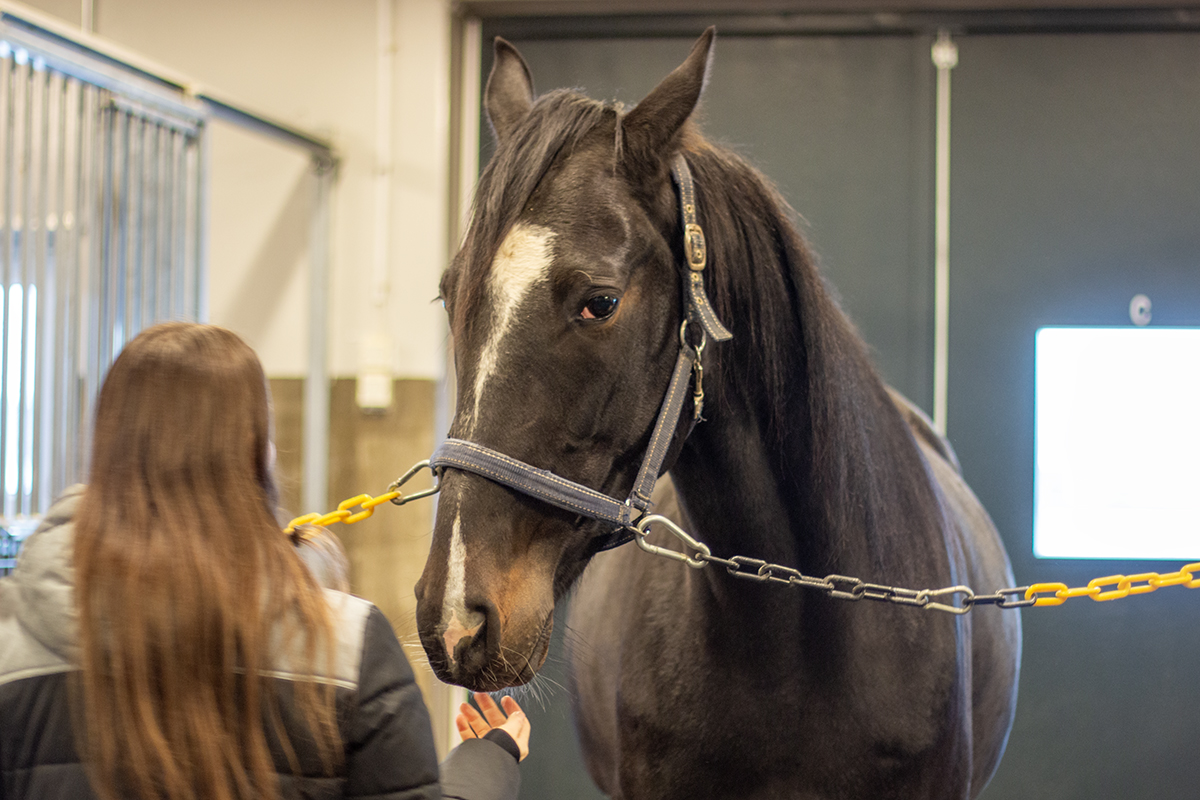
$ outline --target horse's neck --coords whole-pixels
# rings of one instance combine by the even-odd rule
[[[740,399],[712,411],[712,419],[697,425],[671,473],[677,492],[696,534],[717,556],[745,555],[800,569],[807,574],[853,574],[871,569],[879,560],[878,542],[872,541],[872,524],[843,524],[836,530],[823,509],[832,504],[870,504],[880,496],[879,487],[865,484],[892,470],[912,470],[912,463],[888,463],[896,442],[904,449],[910,435],[879,384],[879,397],[829,397],[855,421],[859,434],[851,438],[859,445],[869,436],[873,445],[869,453],[826,452],[825,456],[838,462],[823,463],[813,452],[813,422],[805,388],[790,393],[788,419],[795,426],[784,438],[770,431],[765,412]],[[876,509],[869,509],[858,517],[870,520]],[[859,480],[846,478],[848,463]]]
[[[807,434],[803,431],[784,442],[771,438],[766,421],[749,408],[724,408],[696,427],[671,473],[678,496],[698,537],[712,547],[714,554],[726,557],[736,554],[794,565],[808,547],[816,531],[805,530],[812,524],[811,498],[807,496],[811,456]],[[798,545],[806,537],[809,542]]]

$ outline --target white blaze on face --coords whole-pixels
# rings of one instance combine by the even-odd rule
[[[455,518],[453,524],[443,609],[443,637],[449,662],[452,667],[455,662],[455,647],[464,636],[472,636],[479,631],[485,620],[479,612],[469,612],[465,605],[465,549],[462,538],[460,517],[456,508]]]
[[[533,287],[548,280],[555,234],[549,228],[527,224],[517,224],[507,235],[500,246],[488,277],[487,294],[494,315],[490,333],[481,351],[474,382],[469,433],[473,435],[487,383],[496,374],[503,351],[503,341],[512,328],[520,305]]]
[[[481,351],[470,398],[471,406],[466,438],[472,439],[488,381],[496,374],[504,351],[503,341],[513,327],[518,310],[532,288],[548,280],[555,233],[546,227],[519,223],[510,231],[500,246],[488,277],[487,298],[493,313],[492,327]],[[460,510],[457,506],[452,526],[442,618],[443,636],[450,665],[455,664],[454,650],[459,641],[478,632],[485,621],[484,615],[466,608],[466,550],[462,536]]]

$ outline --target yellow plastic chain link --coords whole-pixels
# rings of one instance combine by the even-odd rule
[[[1129,596],[1153,592],[1162,587],[1182,585],[1188,588],[1200,588],[1200,577],[1196,577],[1194,573],[1200,573],[1200,562],[1186,564],[1174,573],[1161,574],[1152,572],[1133,575],[1117,575],[1095,578],[1084,587],[1068,588],[1064,583],[1039,583],[1031,585],[1026,591],[1025,600],[1036,598],[1035,607],[1058,606],[1070,599],[1078,597],[1087,597],[1100,602],[1125,598]],[[1052,591],[1052,596],[1038,596]],[[1104,592],[1105,587],[1117,587]]]
[[[323,514],[316,512],[307,514],[291,520],[284,532],[290,534],[297,528],[304,525],[312,525],[321,527],[338,522],[352,524],[372,516],[377,506],[391,501],[401,496],[401,492],[394,490],[376,497],[366,494],[362,494],[343,501],[337,506],[337,510]],[[356,513],[350,510],[355,506],[361,506],[362,510]]]
[[[309,525],[322,527],[339,522],[346,524],[352,524],[371,517],[376,507],[390,501],[399,505],[436,494],[440,487],[436,480],[433,488],[418,491],[406,496],[400,490],[413,476],[425,469],[430,469],[430,462],[426,460],[417,463],[389,486],[387,492],[376,497],[366,494],[361,494],[338,503],[337,510],[323,514],[314,512],[293,519],[284,530],[285,534],[292,535],[300,526]],[[357,512],[351,510],[356,506],[360,506],[362,510]]]

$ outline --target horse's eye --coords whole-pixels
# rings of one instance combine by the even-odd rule
[[[612,315],[616,310],[619,304],[619,298],[609,295],[598,295],[589,299],[585,304],[581,315],[583,319],[595,319],[600,320],[605,319]]]

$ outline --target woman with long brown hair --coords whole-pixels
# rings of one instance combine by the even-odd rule
[[[516,761],[527,752],[528,723],[509,697],[502,712],[487,697],[458,726],[470,740],[451,754],[439,778],[427,713],[402,651],[385,617],[369,602],[320,587],[277,523],[268,389],[260,362],[237,335],[214,326],[170,322],[146,330],[127,345],[109,372],[97,402],[89,485],[68,490],[25,544],[15,573],[0,585],[0,799],[52,797],[235,800],[286,797],[439,797],[516,797]]]

